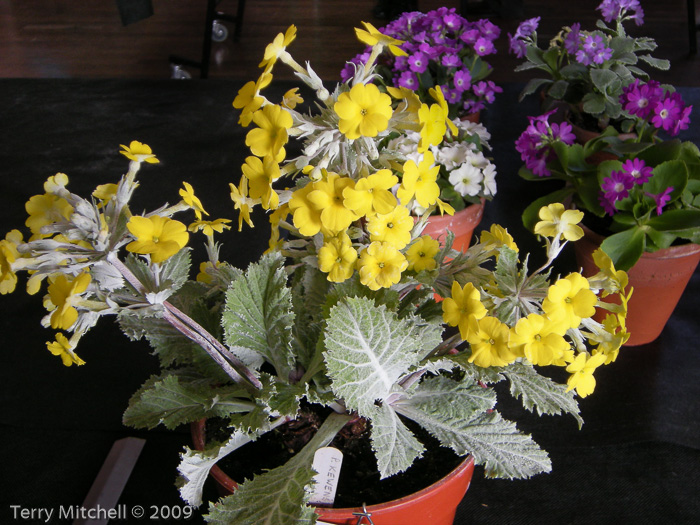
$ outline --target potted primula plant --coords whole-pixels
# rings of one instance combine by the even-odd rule
[[[100,318],[112,315],[129,338],[148,338],[163,367],[133,395],[123,422],[139,428],[192,424],[200,430],[206,417],[210,435],[203,450],[186,449],[179,467],[181,496],[191,505],[202,505],[202,486],[216,462],[227,456],[252,458],[253,471],[229,471],[237,483],[234,493],[209,504],[208,522],[237,524],[356,523],[363,514],[376,523],[451,523],[476,461],[490,477],[525,478],[551,470],[547,453],[500,414],[494,384],[506,381],[525,409],[540,414],[569,414],[581,424],[577,399],[595,390],[594,369],[613,361],[626,338],[624,306],[606,305],[599,297],[623,289],[625,273],[616,271],[602,252],[597,255],[602,270],[588,280],[578,272],[553,279],[550,266],[567,242],[581,237],[579,212],[544,208],[538,230],[545,240],[546,258],[534,272],[506,230],[494,225],[465,254],[451,249],[451,234],[443,246],[423,233],[424,221],[405,220],[414,195],[435,195],[426,206],[436,206],[438,190],[425,181],[407,184],[398,154],[379,146],[394,130],[417,129],[426,147],[441,141],[436,122],[421,120],[421,107],[403,99],[397,107],[371,83],[376,58],[391,40],[376,32],[374,50],[352,78],[329,92],[311,70],[296,63],[286,49],[296,34],[293,26],[266,48],[261,77],[243,87],[236,99],[243,125],[255,124],[245,138],[252,154],[244,162],[240,183],[230,185],[241,228],[256,205],[268,210],[273,233],[269,251],[243,271],[220,260],[215,235],[224,235],[230,220],[209,218],[193,187],[184,182],[179,201],[136,216],[129,207],[142,165],[159,161],[148,146],[134,141],[120,151],[130,160],[128,172],[115,183],[100,185],[87,199],[71,192],[67,175],[54,175],[28,204],[30,239],[14,229],[1,244],[3,294],[15,289],[19,270],[30,272],[29,292],[46,286],[44,325],[58,332],[47,348],[68,366],[84,364],[75,351],[80,339]],[[456,469],[439,483],[395,503],[373,505],[361,494],[344,509],[330,508],[336,478],[339,501],[372,481],[371,495],[386,495],[395,476],[406,480],[423,455],[428,465]],[[294,90],[275,103],[263,95],[277,61],[290,65],[317,97],[318,111],[305,115],[292,108],[300,99]],[[195,280],[190,279],[190,240],[202,234],[208,253]],[[287,160],[285,147],[292,136],[302,143],[302,155]],[[569,374],[561,384],[540,370],[560,366]],[[612,312],[601,324],[591,317],[597,304]],[[449,485],[452,500],[424,500]],[[452,460],[430,460],[433,450],[448,450]],[[438,101],[435,112],[444,126],[447,115]],[[427,485],[437,478],[421,474],[418,482]],[[361,461],[362,450],[369,450],[370,460]]]
[[[646,81],[650,78],[642,66],[649,66],[663,70],[669,69],[669,61],[650,56],[657,46],[652,38],[630,36],[625,29],[625,23],[633,22],[637,25],[642,25],[644,13],[638,0],[604,0],[597,8],[603,19],[596,22],[596,29],[584,30],[578,22],[564,28],[544,47],[539,47],[537,32],[540,16],[522,22],[513,35],[509,35],[511,53],[525,60],[515,71],[543,72],[545,76],[530,78],[519,98],[538,92],[543,98],[543,111],[555,108],[562,109],[583,141],[588,140],[590,132],[598,133],[610,125],[614,126],[620,133],[629,132],[635,123],[626,118],[620,100],[622,90],[637,79]]]
[[[628,270],[635,292],[629,307],[628,328],[632,334],[628,344],[643,344],[653,340],[661,333],[700,258],[700,152],[694,143],[673,138],[688,127],[692,106],[686,106],[678,93],[653,81],[646,83],[637,80],[622,90],[619,102],[625,118],[632,123],[633,137],[622,138],[612,126],[583,144],[576,144],[569,123],[549,123],[552,112],[530,119],[530,124],[515,143],[525,164],[519,174],[529,180],[562,180],[562,186],[531,203],[523,214],[524,224],[534,229],[541,205],[561,202],[587,212],[584,223],[587,227],[587,239],[577,244],[577,252],[586,272],[595,271],[590,254],[581,250],[600,245],[618,268]]]

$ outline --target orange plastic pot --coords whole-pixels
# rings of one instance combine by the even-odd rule
[[[388,502],[361,508],[317,508],[316,511],[321,521],[335,525],[357,525],[359,513],[365,512],[370,515],[373,525],[405,525],[423,523],[434,525],[453,525],[457,507],[464,496],[470,484],[474,469],[474,458],[469,456],[446,476],[428,487],[408,496]],[[217,483],[221,493],[230,494],[238,487],[237,483],[215,465],[209,472]],[[205,419],[192,423],[191,432],[195,449],[202,450],[205,444]]]
[[[471,205],[451,216],[446,214],[441,216],[439,215],[430,216],[423,233],[443,243],[449,230],[455,234],[453,245],[454,250],[465,251],[469,248],[473,232],[480,222],[483,215],[485,200],[482,198],[480,203]]]
[[[625,346],[636,346],[652,342],[660,335],[682,295],[700,260],[700,245],[688,244],[672,247],[651,253],[644,253],[638,262],[628,271],[629,283],[634,289],[632,296],[628,304],[626,326],[631,335]],[[599,271],[592,258],[593,251],[599,247],[604,238],[584,227],[585,236],[574,244],[577,261],[582,268],[584,276],[591,276]]]

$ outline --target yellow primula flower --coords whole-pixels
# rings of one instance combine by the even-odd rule
[[[416,200],[421,207],[426,208],[436,203],[440,193],[440,189],[437,183],[437,179],[439,174],[440,166],[435,164],[434,154],[430,151],[427,151],[418,165],[413,160],[409,160],[404,164],[403,169],[402,183],[397,192],[397,195],[403,206],[407,206],[411,199],[415,197]]]
[[[228,229],[232,228],[228,224],[232,220],[223,218],[220,218],[213,221],[208,221],[202,220],[196,221],[189,225],[188,230],[189,231],[194,233],[201,230],[205,236],[212,237],[216,231],[216,233],[223,233],[224,229]]]
[[[248,191],[247,178],[242,175],[240,182],[240,188],[231,183],[229,184],[230,188],[230,196],[234,204],[234,209],[239,211],[238,231],[242,231],[242,225],[244,220],[251,228],[254,226],[250,217],[250,212],[254,202],[248,196]]]
[[[341,234],[326,241],[319,251],[318,256],[319,269],[323,272],[328,274],[327,281],[339,283],[343,282],[351,277],[354,272],[354,266],[358,258],[356,250],[353,248],[351,240],[347,234],[341,232]]]
[[[605,354],[601,353],[592,356],[584,352],[578,354],[572,363],[568,365],[566,369],[571,375],[567,381],[567,392],[575,389],[578,395],[583,398],[592,393],[595,389],[596,381],[593,375],[594,371],[605,362],[606,358]]]
[[[447,129],[446,120],[447,122],[447,115],[443,109],[439,104],[434,104],[429,106],[426,104],[422,104],[418,112],[419,123],[420,127],[420,138],[417,150],[420,154],[427,152],[430,146],[438,146],[442,141]]]
[[[570,349],[570,345],[563,337],[565,332],[561,323],[555,323],[546,317],[531,312],[527,317],[519,319],[515,327],[511,329],[509,344],[514,352],[527,358],[532,364],[544,366],[550,365],[564,357],[566,351]]]
[[[359,218],[357,214],[344,206],[343,192],[347,189],[354,187],[354,181],[348,177],[343,177],[335,173],[328,173],[324,179],[313,183],[313,190],[308,193],[307,200],[318,210],[320,210],[320,218],[322,226],[328,231],[334,234],[346,229],[350,226],[351,223]]]
[[[264,71],[257,81],[248,81],[239,91],[233,102],[233,107],[242,111],[238,121],[243,127],[247,127],[250,123],[255,112],[260,109],[265,101],[263,97],[259,96],[261,90],[269,85],[272,79],[272,75]]]
[[[286,203],[278,208],[270,214],[269,219],[271,233],[266,253],[272,251],[280,249],[283,242],[280,238],[280,223],[290,214],[289,205]]]
[[[80,300],[80,294],[84,293],[91,282],[91,278],[90,274],[83,272],[73,279],[69,279],[65,274],[60,274],[48,285],[48,296],[51,304],[55,307],[50,318],[50,324],[52,328],[66,330],[70,328],[78,319],[78,312],[74,305]]]
[[[293,216],[293,224],[299,231],[301,235],[309,237],[314,235],[320,232],[322,227],[321,216],[321,210],[313,203],[309,201],[308,196],[314,189],[313,184],[308,184],[294,191],[289,202],[289,209]]]
[[[588,280],[579,273],[573,273],[559,280],[549,287],[547,295],[542,304],[542,309],[553,322],[562,322],[566,329],[579,327],[582,318],[592,317],[595,313],[595,306],[598,298],[590,289]]]
[[[266,72],[270,71],[280,56],[286,52],[286,47],[293,42],[296,37],[296,31],[297,29],[295,25],[290,25],[284,34],[280,33],[276,36],[272,42],[266,46],[263,59],[259,65],[260,68],[265,68]]]
[[[148,254],[154,264],[162,262],[178,252],[188,243],[189,235],[184,224],[178,221],[156,215],[148,217],[138,216],[132,216],[127,224],[127,228],[136,239],[126,246],[127,251],[139,254]]]
[[[35,238],[41,238],[49,236],[40,232],[42,227],[62,221],[70,218],[74,211],[72,206],[64,199],[52,194],[45,194],[43,195],[36,195],[30,198],[25,205],[25,209],[29,215],[24,224],[30,229]]]
[[[13,292],[16,286],[17,281],[17,277],[13,269],[13,263],[21,257],[16,247],[23,241],[21,232],[15,229],[7,233],[4,240],[0,240],[0,294],[4,295]]]
[[[215,265],[210,261],[205,261],[200,263],[199,268],[199,272],[196,276],[196,281],[208,284],[211,284],[213,281],[213,277],[210,271],[214,271],[221,264],[217,261]]]
[[[46,343],[48,350],[54,355],[60,357],[65,366],[70,366],[74,364],[79,366],[86,363],[74,353],[74,347],[64,335],[57,332],[55,341]]]
[[[132,141],[128,147],[124,145],[119,145],[123,150],[119,152],[132,161],[140,163],[142,162],[153,163],[159,163],[159,161],[152,152],[151,148],[147,145],[137,141]]]
[[[440,248],[439,242],[428,235],[423,235],[410,245],[406,252],[406,257],[409,264],[407,269],[417,272],[428,270],[434,270],[437,266],[437,262],[435,258]]]
[[[384,214],[391,212],[397,206],[397,201],[391,190],[398,182],[398,178],[388,169],[382,169],[373,174],[358,180],[353,188],[346,188],[343,193],[344,201],[345,206],[360,216],[371,216],[377,213]]]
[[[118,184],[109,183],[107,184],[100,185],[92,192],[92,196],[93,196],[101,201],[98,207],[102,207],[113,198],[116,196],[118,188]]]
[[[284,146],[288,141],[288,129],[292,127],[293,121],[291,114],[281,106],[270,104],[255,112],[252,117],[253,121],[258,127],[249,131],[246,137],[245,143],[250,149],[253,154],[259,157],[270,157],[277,162],[281,162],[285,157],[286,153]]]
[[[367,230],[370,234],[370,240],[388,242],[400,250],[407,246],[411,239],[411,232],[415,223],[413,218],[407,208],[403,206],[396,206],[389,214],[377,214],[369,218],[367,222]]]
[[[582,211],[578,210],[566,210],[563,204],[559,203],[554,203],[542,207],[539,212],[539,216],[542,220],[535,225],[534,234],[555,238],[559,237],[571,241],[575,241],[583,237],[584,231],[578,224],[582,219],[584,215]]]
[[[248,180],[250,197],[254,199],[261,199],[261,203],[264,209],[276,209],[279,205],[279,197],[276,191],[272,187],[273,182],[280,178],[281,173],[279,165],[275,160],[270,157],[266,157],[262,160],[257,157],[248,156],[242,166],[242,171],[244,175]]]
[[[50,176],[44,184],[44,191],[47,193],[54,193],[60,189],[65,189],[68,184],[69,180],[67,175],[59,172],[56,175]]]
[[[422,104],[420,99],[416,92],[410,89],[403,87],[386,86],[387,92],[394,98],[398,100],[405,100],[405,110],[411,114],[417,114]]]
[[[429,93],[432,97],[438,104],[443,111],[446,125],[454,136],[458,135],[459,131],[456,125],[450,120],[449,115],[449,109],[448,104],[443,94],[441,86],[439,85],[429,89]]]
[[[198,220],[201,220],[202,214],[209,215],[204,209],[200,199],[195,196],[193,188],[189,183],[183,181],[184,189],[179,189],[179,194],[182,198],[185,203],[193,209]]]
[[[512,351],[508,344],[510,332],[508,326],[496,318],[491,316],[486,316],[479,320],[472,318],[470,320],[471,327],[468,334],[467,341],[470,345],[472,353],[468,361],[480,367],[505,366],[513,362],[518,358],[517,354]]]
[[[355,28],[355,32],[357,37],[361,42],[371,46],[379,45],[383,47],[388,47],[391,53],[397,56],[407,56],[407,53],[398,46],[402,45],[405,42],[383,34],[370,23],[362,21],[362,23],[366,29]]]
[[[408,263],[404,255],[397,249],[389,243],[375,241],[371,243],[367,248],[363,250],[358,261],[360,278],[362,284],[375,291],[381,288],[388,288],[400,281],[402,272],[406,270]]]
[[[442,302],[443,316],[443,320],[451,326],[458,326],[460,333],[460,337],[466,341],[471,334],[470,330],[474,329],[473,321],[480,320],[486,316],[487,311],[480,299],[481,295],[479,290],[475,288],[472,283],[466,283],[462,288],[457,281],[453,281],[451,291],[451,296],[446,298]]]
[[[389,120],[392,116],[391,97],[385,93],[381,93],[375,84],[356,84],[347,92],[341,93],[333,108],[340,119],[338,125],[340,131],[350,140],[357,139],[362,136],[367,137],[375,137],[380,133],[387,129]]]
[[[295,87],[287,91],[283,96],[281,104],[284,107],[290,109],[294,109],[298,104],[302,104],[304,101],[302,97],[298,93],[298,88]]]
[[[602,322],[603,330],[594,330],[594,333],[588,335],[588,342],[597,343],[597,347],[593,350],[592,354],[603,353],[606,358],[603,364],[608,364],[616,360],[622,345],[625,344],[631,335],[626,329],[623,316],[614,315],[608,314]]]
[[[520,251],[512,236],[508,232],[506,228],[496,224],[492,224],[489,231],[482,231],[480,237],[480,241],[484,249],[488,252],[497,252],[501,246],[505,246],[516,252]]]
[[[628,274],[622,270],[616,270],[612,260],[601,248],[597,248],[592,255],[594,262],[601,272],[610,282],[612,284],[603,296],[607,295],[607,292],[613,292],[622,291],[626,289],[628,285]]]

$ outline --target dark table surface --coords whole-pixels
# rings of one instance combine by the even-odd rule
[[[486,480],[478,467],[454,523],[524,524],[529,523],[697,523],[700,515],[700,307],[700,273],[696,272],[663,334],[652,344],[623,349],[616,363],[598,370],[596,393],[580,402],[585,424],[580,432],[573,417],[518,418],[519,426],[530,433],[552,456],[553,473],[525,481]],[[240,86],[233,81],[0,80],[0,216],[1,234],[24,225],[24,202],[41,191],[47,177],[61,171],[69,176],[71,190],[85,194],[101,183],[115,182],[128,166],[118,147],[136,139],[150,145],[162,163],[143,167],[136,209],[152,207],[166,200],[176,202],[182,181],[191,182],[213,217],[233,216],[227,182],[237,181],[246,151],[231,102]],[[87,365],[67,368],[46,350],[45,342],[54,336],[40,326],[41,300],[18,290],[11,296],[0,297],[0,333],[3,341],[1,374],[0,432],[2,445],[0,489],[0,523],[15,523],[13,509],[56,509],[81,505],[114,440],[133,435],[147,441],[119,502],[129,509],[144,508],[183,506],[174,484],[180,451],[190,443],[187,428],[142,432],[124,427],[120,420],[131,394],[158,368],[146,344],[129,342],[108,319],[82,339],[78,352]],[[523,248],[536,247],[536,239],[521,228],[520,213],[533,195],[533,188],[516,176],[520,162],[512,143],[526,125],[526,115],[538,113],[534,100],[516,101],[520,85],[508,85],[482,119],[492,134],[499,189],[496,199],[487,205],[481,228],[498,221],[512,232]],[[255,230],[227,234],[221,258],[243,267],[266,247],[267,234],[261,220]],[[700,90],[680,88],[686,100],[699,106]],[[681,137],[700,144],[700,125],[696,124]],[[573,254],[566,252],[560,271],[574,270]],[[207,481],[206,496],[216,498],[214,487]],[[189,522],[202,522],[200,511]],[[121,523],[139,523],[133,517]],[[38,519],[17,522],[40,523]]]

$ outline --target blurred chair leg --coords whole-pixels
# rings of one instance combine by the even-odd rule
[[[691,55],[697,54],[697,34],[700,28],[696,21],[695,0],[686,0],[687,7],[688,25],[689,51]]]

